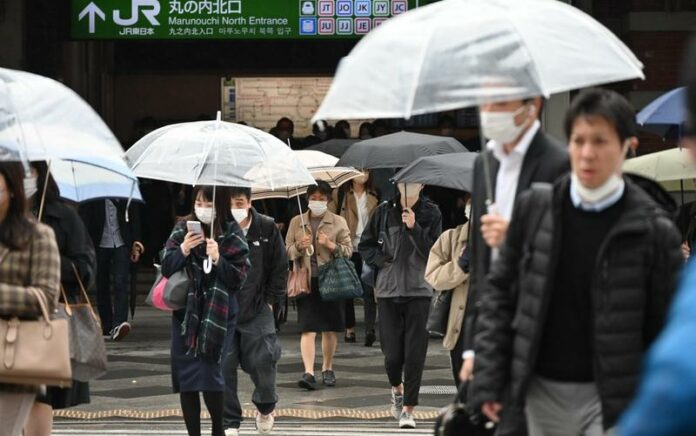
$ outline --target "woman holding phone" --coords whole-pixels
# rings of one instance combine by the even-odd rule
[[[166,244],[162,264],[163,277],[171,277],[174,273],[185,269],[191,281],[186,308],[173,312],[171,352],[172,378],[174,392],[179,394],[185,422],[189,436],[200,436],[200,392],[203,396],[212,420],[213,436],[223,436],[223,402],[224,380],[221,367],[221,360],[234,333],[238,308],[235,294],[245,279],[249,266],[247,257],[248,247],[244,233],[231,215],[229,204],[230,195],[227,188],[218,187],[215,206],[213,202],[213,187],[204,186],[197,188],[194,194],[194,213],[176,224]],[[204,261],[212,260],[212,269],[208,274],[204,270]],[[214,239],[209,237],[214,214]]]
[[[322,374],[323,384],[330,387],[336,385],[336,379],[332,365],[337,346],[337,333],[345,331],[345,309],[342,301],[324,302],[319,293],[318,285],[319,267],[339,256],[350,258],[352,253],[352,243],[349,229],[344,218],[328,211],[328,203],[331,198],[332,189],[326,182],[320,181],[316,185],[312,185],[306,190],[310,210],[302,216],[297,216],[292,219],[286,239],[289,260],[302,263],[304,267],[311,270],[311,293],[297,300],[299,323],[302,331],[301,342],[301,352],[304,365],[304,374],[298,383],[300,387],[309,390],[317,390],[317,383],[314,374],[315,346],[316,333],[321,333],[323,357]]]

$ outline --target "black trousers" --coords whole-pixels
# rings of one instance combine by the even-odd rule
[[[430,304],[430,298],[386,298],[378,300],[380,339],[381,348],[385,358],[385,367],[390,384],[394,387],[404,384],[404,406],[418,406],[418,398],[427,352],[429,336],[426,327]]]
[[[450,351],[451,366],[455,383],[458,389],[461,383],[459,378],[459,374],[463,365],[462,355],[464,351],[464,328],[465,324],[463,319],[462,324],[460,330],[460,334],[454,349]]]
[[[375,331],[377,312],[376,304],[374,300],[374,292],[373,288],[363,283],[362,282],[363,292],[364,315],[365,323],[365,331],[366,333]],[[356,327],[354,300],[346,300],[345,308],[346,312],[346,328],[350,329]],[[362,259],[359,253],[354,252],[351,258],[359,277],[362,272]]]
[[[113,328],[128,320],[130,287],[129,275],[130,271],[130,249],[125,246],[115,248],[97,248],[97,304],[104,335],[108,334]]]

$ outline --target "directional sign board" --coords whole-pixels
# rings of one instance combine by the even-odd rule
[[[71,33],[74,39],[308,39],[356,38],[369,32],[387,19],[429,2],[428,0],[72,0]]]

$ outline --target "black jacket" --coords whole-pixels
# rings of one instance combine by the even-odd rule
[[[243,323],[251,320],[259,313],[265,304],[275,304],[281,302],[287,292],[288,266],[287,252],[281,235],[272,218],[259,213],[251,207],[252,222],[247,234],[247,240],[250,251],[248,257],[251,264],[246,280],[240,291],[236,294],[239,305],[238,323]]]
[[[481,291],[484,287],[484,281],[490,267],[491,250],[486,244],[480,231],[481,223],[481,217],[487,213],[485,175],[483,159],[480,155],[475,161],[474,172],[474,183],[472,197],[471,225],[472,229],[470,252],[470,287],[465,314],[464,350],[473,349],[473,342],[477,312],[476,306],[480,298]],[[516,198],[530,187],[532,183],[542,182],[551,183],[569,171],[569,160],[566,148],[560,143],[551,137],[539,131],[534,137],[525,155],[517,186]],[[492,189],[495,194],[497,176],[500,165],[491,151],[485,151],[489,159]]]
[[[80,295],[77,280],[72,265],[76,266],[84,286],[88,289],[96,277],[96,258],[94,246],[88,234],[84,223],[76,211],[60,201],[50,201],[45,204],[42,221],[53,229],[61,258],[61,281],[67,293],[73,296]]]
[[[129,221],[126,223],[126,210],[127,200],[119,199],[111,199],[116,207],[121,235],[126,246],[130,250],[134,242],[142,242],[141,226],[140,221],[140,205],[136,203],[131,204],[129,210]],[[102,237],[106,220],[105,204],[105,200],[101,199],[85,203],[80,206],[79,212],[87,228],[89,234],[95,247],[99,247]]]
[[[401,219],[402,210],[399,195],[391,202],[384,202],[376,210],[362,234],[358,249],[363,260],[369,265],[377,268],[375,294],[377,298],[416,297],[432,297],[432,289],[425,280],[425,270],[430,250],[442,232],[442,218],[439,208],[423,195],[413,208],[416,218],[416,226],[408,231]]]
[[[591,293],[593,317],[593,357],[594,375],[601,401],[604,427],[611,428],[633,397],[644,354],[661,329],[683,260],[679,235],[673,223],[661,207],[641,189],[627,178],[622,214],[601,245],[598,253]],[[562,205],[569,194],[570,178],[565,177],[554,184],[552,189],[532,188],[518,199],[501,257],[492,267],[482,297],[475,341],[476,359],[472,399],[475,406],[487,401],[506,401],[499,434],[520,435],[521,418],[528,384],[535,367],[560,250],[562,232],[573,230],[564,228],[561,219]]]

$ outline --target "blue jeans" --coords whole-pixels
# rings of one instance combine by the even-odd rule
[[[102,324],[103,333],[108,334],[112,328],[128,320],[130,285],[129,279],[130,261],[130,251],[128,247],[123,246],[116,248],[97,248],[97,305]],[[113,280],[113,293],[112,290],[112,278]]]

